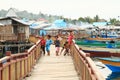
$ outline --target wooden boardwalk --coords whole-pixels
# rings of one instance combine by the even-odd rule
[[[65,56],[61,55],[59,56],[55,56],[55,49],[54,45],[51,45],[51,55],[49,56],[46,55],[41,57],[37,64],[35,66],[31,73],[31,76],[25,78],[24,80],[79,80],[78,75],[77,77],[77,72],[75,70],[73,62],[71,56]]]

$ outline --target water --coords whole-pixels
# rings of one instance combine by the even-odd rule
[[[105,80],[120,80],[120,72],[114,72]]]

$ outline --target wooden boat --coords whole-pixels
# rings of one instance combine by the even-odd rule
[[[112,70],[112,72],[120,72],[120,57],[111,57],[109,58],[99,58],[100,61],[105,64],[108,68]]]
[[[114,48],[106,48],[94,47],[95,46],[92,47],[88,46],[90,47],[82,46],[79,45],[79,48],[85,52],[88,53],[90,53],[90,56],[93,57],[107,57],[116,56],[120,57],[120,49]]]
[[[103,76],[107,79],[112,73],[112,72],[106,65],[101,62],[97,60],[98,61],[94,60],[94,62],[97,67]],[[103,73],[104,73],[104,74],[103,75]]]
[[[79,45],[90,47],[91,46],[98,47],[111,48],[119,48],[120,46],[120,41],[114,41],[114,43],[109,43],[112,41],[94,41],[96,40],[92,41],[94,40],[90,41],[92,40],[88,40],[84,39],[86,40],[75,40],[75,43]]]
[[[114,38],[105,38],[98,37],[94,38],[86,38],[87,40],[100,41],[106,41],[117,40],[115,39],[119,40],[120,40],[120,39]]]

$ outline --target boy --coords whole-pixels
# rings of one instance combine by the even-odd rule
[[[44,56],[45,54],[45,49],[46,39],[45,41],[44,36],[42,36],[41,41],[40,43],[43,54]]]
[[[49,34],[47,37],[48,39],[46,41],[46,50],[48,54],[49,57],[50,55],[50,46],[52,43],[51,36]]]
[[[69,45],[67,41],[64,43],[63,49],[62,47],[61,54],[64,49],[65,49],[64,56],[67,54],[68,56],[69,54]]]

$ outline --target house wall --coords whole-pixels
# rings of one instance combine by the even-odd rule
[[[18,29],[19,33],[25,33],[25,27],[23,26],[18,26]]]
[[[17,40],[23,41],[28,38],[29,38],[29,26],[25,26],[27,25],[21,23],[21,22],[14,20],[10,19],[6,19],[7,20],[3,19],[3,20],[0,20],[0,23],[6,26],[0,27],[0,39],[4,40],[8,40],[7,36],[11,37],[15,37],[15,40],[17,37]],[[10,39],[9,38],[9,40],[10,40]]]
[[[13,27],[11,25],[7,25],[5,26],[1,26],[0,29],[0,34],[12,34],[13,33],[13,29],[12,31]]]
[[[13,33],[13,26],[9,25],[5,25],[7,26],[0,26],[0,40],[17,40],[17,36]]]
[[[18,34],[20,34],[19,37],[21,34],[22,37],[18,39],[21,40],[25,40],[29,38],[29,26],[27,26],[19,25],[18,28]]]
[[[0,24],[1,23],[5,25],[11,25],[12,23],[12,21],[10,20],[0,20]]]
[[[27,25],[25,28],[25,33],[26,39],[28,39],[30,34],[29,31],[29,27]]]

